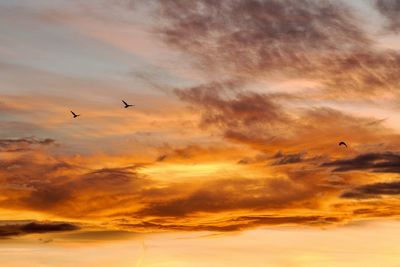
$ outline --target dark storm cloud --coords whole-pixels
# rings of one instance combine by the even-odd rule
[[[71,223],[59,222],[39,222],[33,221],[29,222],[23,221],[20,222],[16,221],[8,221],[4,222],[0,222],[0,238],[4,238],[29,234],[39,234],[70,231],[75,231],[80,229],[80,227],[76,225]]]
[[[400,1],[398,0],[375,0],[375,4],[378,10],[386,19],[386,26],[387,30],[391,31],[396,32],[396,33],[400,31]]]
[[[400,153],[385,152],[387,153],[370,153],[359,155],[351,159],[339,160],[324,163],[322,166],[327,167],[334,167],[333,171],[337,172],[356,171],[362,170],[367,171],[379,172],[394,173],[400,173]]]
[[[396,181],[394,182],[386,182],[370,184],[354,188],[353,190],[345,192],[340,196],[343,198],[352,198],[359,199],[374,198],[378,198],[383,195],[400,195],[400,181]]]

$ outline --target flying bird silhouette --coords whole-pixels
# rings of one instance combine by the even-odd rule
[[[135,105],[128,104],[126,101],[122,100],[123,104],[125,105],[124,108],[127,108],[132,107]]]
[[[346,147],[347,148],[348,147],[346,143],[342,141],[339,143],[339,146],[343,146],[342,145]]]
[[[82,115],[78,114],[77,114],[72,111],[70,111],[73,116],[73,118],[76,118]]]

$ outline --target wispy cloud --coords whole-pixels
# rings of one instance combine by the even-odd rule
[[[387,30],[392,31],[396,33],[400,30],[400,20],[399,16],[400,12],[400,2],[396,0],[374,0],[375,4],[378,10],[386,19],[386,26]]]

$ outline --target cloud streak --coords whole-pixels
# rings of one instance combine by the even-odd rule
[[[371,198],[379,198],[382,196],[395,196],[400,194],[400,183],[399,181],[395,181],[393,182],[389,182],[383,183],[385,182],[365,185],[352,189],[354,190],[344,192],[341,196],[343,198],[366,199]]]
[[[59,222],[41,222],[33,221],[29,222],[23,221],[18,222],[18,221],[4,221],[0,223],[0,238],[7,238],[25,235],[32,234],[41,234],[63,232],[76,231],[80,229],[80,227],[76,225],[71,223]]]
[[[371,153],[359,155],[352,159],[338,160],[330,162],[325,163],[321,166],[330,167],[334,167],[334,171],[338,172],[355,171],[370,170],[368,171],[391,173],[400,173],[400,154],[391,152],[387,152],[385,153]]]

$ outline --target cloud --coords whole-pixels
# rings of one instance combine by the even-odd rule
[[[0,201],[0,206],[16,210],[26,210],[37,211],[69,218],[90,217],[115,209],[134,205],[134,198],[144,186],[149,185],[151,181],[138,175],[136,171],[140,164],[125,167],[107,168],[91,168],[82,163],[73,162],[66,157],[54,156],[48,151],[33,150],[26,154],[20,154],[16,157],[6,158],[0,161],[1,187],[0,191],[3,197]]]
[[[48,139],[37,139],[32,137],[32,138],[10,139],[0,139],[0,152],[22,152],[31,150],[39,146],[43,146],[54,145],[55,141],[52,139],[46,138]]]
[[[164,151],[170,157],[163,161],[125,165],[117,160],[104,159],[108,167],[96,158],[92,164],[90,158],[80,157],[76,159],[54,155],[52,151],[38,149],[23,153],[4,152],[15,156],[0,162],[1,187],[0,192],[2,196],[0,207],[19,212],[37,212],[70,220],[89,222],[103,222],[104,230],[111,230],[121,227],[128,231],[236,231],[266,225],[335,225],[357,217],[349,218],[346,214],[363,206],[356,206],[337,213],[336,217],[325,216],[326,200],[334,201],[344,188],[355,187],[361,182],[356,174],[337,174],[334,180],[328,168],[321,168],[314,164],[320,160],[293,150],[274,154],[265,158],[267,154],[258,153],[259,159],[277,163],[272,166],[264,164],[237,165],[234,159],[231,163],[244,172],[226,173],[219,169],[205,180],[201,179],[182,180],[166,179],[158,180],[151,176],[151,167],[161,168],[157,172],[163,172],[162,167],[176,164],[175,160],[179,160],[180,166],[186,164],[191,167],[193,158],[198,165],[210,158],[203,158],[202,154],[214,153],[212,148],[190,146],[176,149],[170,147]],[[38,232],[53,231],[70,228],[42,225],[36,222],[23,227],[15,226],[2,229],[5,235],[10,236]],[[142,173],[146,168],[150,169],[147,176]],[[295,162],[299,164],[288,164]]]
[[[107,212],[132,205],[139,192],[144,186],[148,185],[152,182],[144,178],[139,178],[133,167],[127,167],[123,168],[111,168],[95,170],[79,175],[75,175],[66,181],[57,183],[42,183],[35,186],[31,193],[17,200],[19,204],[37,210],[46,210],[52,213],[73,218],[77,218],[84,215],[85,217],[95,216],[103,212]],[[78,208],[75,203],[86,203]]]
[[[0,223],[0,238],[4,238],[23,235],[30,234],[39,234],[59,232],[74,231],[81,229],[79,226],[71,223],[59,222],[41,222],[33,221],[29,222],[23,221],[17,222],[19,221],[4,221]]]
[[[275,155],[276,161],[271,164],[274,165],[281,165],[298,163],[302,162],[304,159],[305,153],[300,153],[284,154],[281,152],[280,152]]]
[[[227,220],[212,224],[208,223],[193,225],[178,224],[147,221],[135,224],[120,224],[119,226],[125,229],[136,229],[158,231],[163,230],[172,231],[170,230],[181,231],[212,231],[223,232],[242,231],[258,227],[269,226],[296,225],[303,225],[322,226],[333,225],[342,222],[342,219],[338,217],[318,216],[313,215],[305,216],[298,215],[291,216],[255,215],[250,216],[240,216]]]
[[[330,162],[323,163],[322,166],[327,167],[334,167],[333,171],[337,172],[356,171],[371,171],[375,172],[396,173],[400,173],[400,157],[399,153],[389,152],[383,153],[372,153],[362,154],[350,159],[338,160]]]
[[[375,4],[378,10],[386,19],[386,29],[395,33],[399,32],[400,28],[400,1],[396,0],[375,0]]]
[[[86,79],[73,80],[32,69],[0,63],[10,90],[23,87],[25,96],[9,97],[0,106],[9,116],[1,125],[11,131],[3,136],[22,136],[30,126],[12,120],[34,121],[47,127],[36,131],[51,131],[70,143],[59,150],[52,139],[25,138],[0,140],[0,151],[4,157],[0,160],[0,207],[10,212],[31,213],[68,220],[92,221],[115,230],[120,226],[132,230],[194,230],[233,231],[266,225],[314,225],[335,224],[358,219],[366,204],[353,198],[386,195],[370,193],[363,185],[385,179],[383,172],[399,173],[399,159],[397,153],[384,152],[399,145],[398,134],[384,127],[375,118],[350,114],[338,109],[343,106],[354,111],[359,107],[336,96],[351,98],[354,94],[377,95],[384,91],[390,94],[398,90],[400,58],[399,52],[379,48],[365,31],[353,10],[342,1],[250,0],[211,1],[207,0],[162,0],[148,10],[158,7],[157,20],[149,22],[157,28],[156,34],[181,53],[176,57],[174,51],[158,50],[152,57],[165,53],[188,64],[194,62],[203,75],[180,82],[182,77],[165,76],[159,81],[174,85],[176,96],[191,108],[192,113],[185,111],[174,99],[167,103],[164,97],[148,102],[145,96],[138,96],[144,110],[131,117],[121,110],[115,113],[99,108],[104,102],[86,103],[81,94],[93,90],[97,95],[110,96],[109,85]],[[46,22],[66,23],[70,26],[81,26],[104,41],[112,39],[122,47],[129,48],[133,43],[123,41],[135,36],[129,10],[122,10],[125,1],[121,1],[113,12],[105,14],[93,3],[84,4],[84,9],[91,12],[88,17],[80,17],[81,11],[54,12]],[[36,87],[26,86],[39,77],[43,81],[40,86],[53,92],[55,87],[61,93],[67,88],[90,88],[66,97],[28,96]],[[83,124],[72,120],[59,102],[68,102],[90,119]],[[33,224],[17,231],[40,231],[38,225]],[[340,140],[348,142],[350,148],[345,150],[337,145]],[[386,208],[394,203],[379,202],[376,207]],[[132,151],[130,140],[137,137],[137,145]],[[341,210],[336,208],[337,202],[349,204]],[[113,153],[102,153],[105,146],[110,146]],[[304,88],[303,79],[308,91],[297,91],[297,86]],[[120,32],[110,37],[110,29],[116,29]],[[135,56],[144,56],[134,46]],[[112,17],[119,12],[128,12],[119,17]],[[151,113],[150,107],[157,106],[158,111]],[[74,150],[71,144],[84,146]],[[370,218],[377,214],[364,214],[365,218]],[[105,20],[112,26],[103,28]],[[380,188],[380,192],[396,192]],[[103,5],[110,8],[114,1]],[[150,38],[141,44],[147,46]]]
[[[344,192],[341,196],[343,198],[366,199],[371,198],[378,198],[384,195],[400,195],[400,181],[395,181],[393,182],[383,182],[371,184],[369,184],[357,187],[349,191]]]
[[[169,23],[160,30],[167,42],[181,49],[199,57],[209,65],[220,65],[226,68],[248,72],[262,70],[274,70],[278,68],[282,68],[288,71],[305,65],[303,61],[308,62],[306,52],[316,53],[329,50],[342,49],[346,50],[367,44],[369,41],[365,34],[357,27],[355,17],[349,8],[341,2],[323,1],[298,1],[286,0],[282,1],[270,0],[258,1],[254,0],[226,1],[215,2],[190,0],[192,1],[160,1],[161,12]]]
[[[238,155],[242,154],[242,151],[228,144],[224,143],[213,143],[205,145],[199,144],[190,144],[182,146],[176,145],[172,145],[166,144],[159,148],[160,152],[160,156],[156,157],[156,163],[183,163],[181,164],[187,163],[198,162],[225,161],[231,158],[234,158]]]
[[[257,154],[256,156],[252,157],[246,157],[241,159],[238,163],[241,164],[249,164],[264,163],[268,162],[272,160],[272,163],[268,164],[271,166],[276,166],[292,164],[301,163],[312,160],[316,159],[318,158],[310,158],[306,157],[306,153],[304,152],[292,153],[283,153],[281,150],[274,155],[273,156],[265,154]]]
[[[218,83],[212,83],[198,86],[185,90],[176,90],[177,94],[182,100],[195,106],[204,111],[203,116],[203,125],[216,124],[225,125],[231,127],[240,127],[258,124],[261,122],[268,124],[285,121],[285,114],[279,105],[273,101],[272,97],[266,94],[260,94],[248,92],[240,92],[233,96],[229,96],[230,90],[237,88],[238,84],[234,82]]]
[[[220,131],[225,138],[235,142],[250,143],[268,143],[277,135],[284,132],[279,127],[283,128],[291,123],[290,117],[272,95],[249,92],[244,92],[237,89],[239,85],[235,82],[226,82],[218,83],[214,82],[183,90],[177,90],[176,92],[180,99],[190,104],[191,108],[201,114],[201,118],[200,127],[207,129],[216,129]]]
[[[304,79],[315,82],[315,88],[325,90],[318,96],[328,98],[363,96],[374,96],[383,91],[397,94],[400,81],[396,71],[400,66],[400,55],[397,51],[378,48],[370,35],[362,26],[355,10],[340,1],[305,1],[249,0],[211,2],[206,0],[199,1],[159,1],[160,11],[165,21],[158,29],[162,37],[167,43],[191,56],[199,62],[199,68],[207,72],[211,80],[222,77],[239,80],[244,83],[253,82],[254,78],[271,79],[275,78]],[[389,0],[377,1],[378,6],[392,17],[392,21],[396,19],[398,2]]]
[[[306,201],[311,201],[314,196],[315,190],[314,186],[304,187],[301,183],[297,183],[289,180],[275,178],[263,179],[219,179],[205,183],[191,192],[186,192],[184,196],[180,197],[172,197],[168,200],[164,199],[160,201],[150,201],[146,205],[138,214],[142,216],[179,217],[183,217],[201,212],[212,213],[240,210],[274,209],[287,208],[295,206],[300,203]]]
[[[247,164],[264,163],[272,158],[271,157],[271,156],[264,154],[258,154],[253,157],[245,157],[239,160],[238,163],[238,164],[242,164],[246,165]]]
[[[346,140],[351,137],[354,143],[377,142],[385,135],[389,136],[390,131],[378,124],[369,124],[374,118],[354,116],[332,108],[321,107],[305,108],[287,108],[282,101],[273,94],[257,93],[239,89],[241,83],[233,82],[224,82],[220,83],[213,82],[206,84],[176,91],[181,100],[189,104],[193,111],[201,115],[200,127],[209,130],[214,134],[218,133],[230,142],[245,144],[252,148],[262,152],[271,151],[275,152],[285,149],[289,154],[293,154],[307,150],[311,159],[324,154],[331,145],[339,140]],[[393,136],[385,140],[394,140]]]
[[[353,95],[358,96],[377,96],[378,92],[393,93],[398,94],[398,88],[400,81],[395,70],[400,67],[400,53],[393,50],[378,50],[372,47],[367,48],[362,48],[357,51],[335,53],[323,59],[319,63],[319,71],[317,66],[310,74],[315,76],[317,80],[321,81],[330,94],[339,96],[343,96],[347,98]]]

